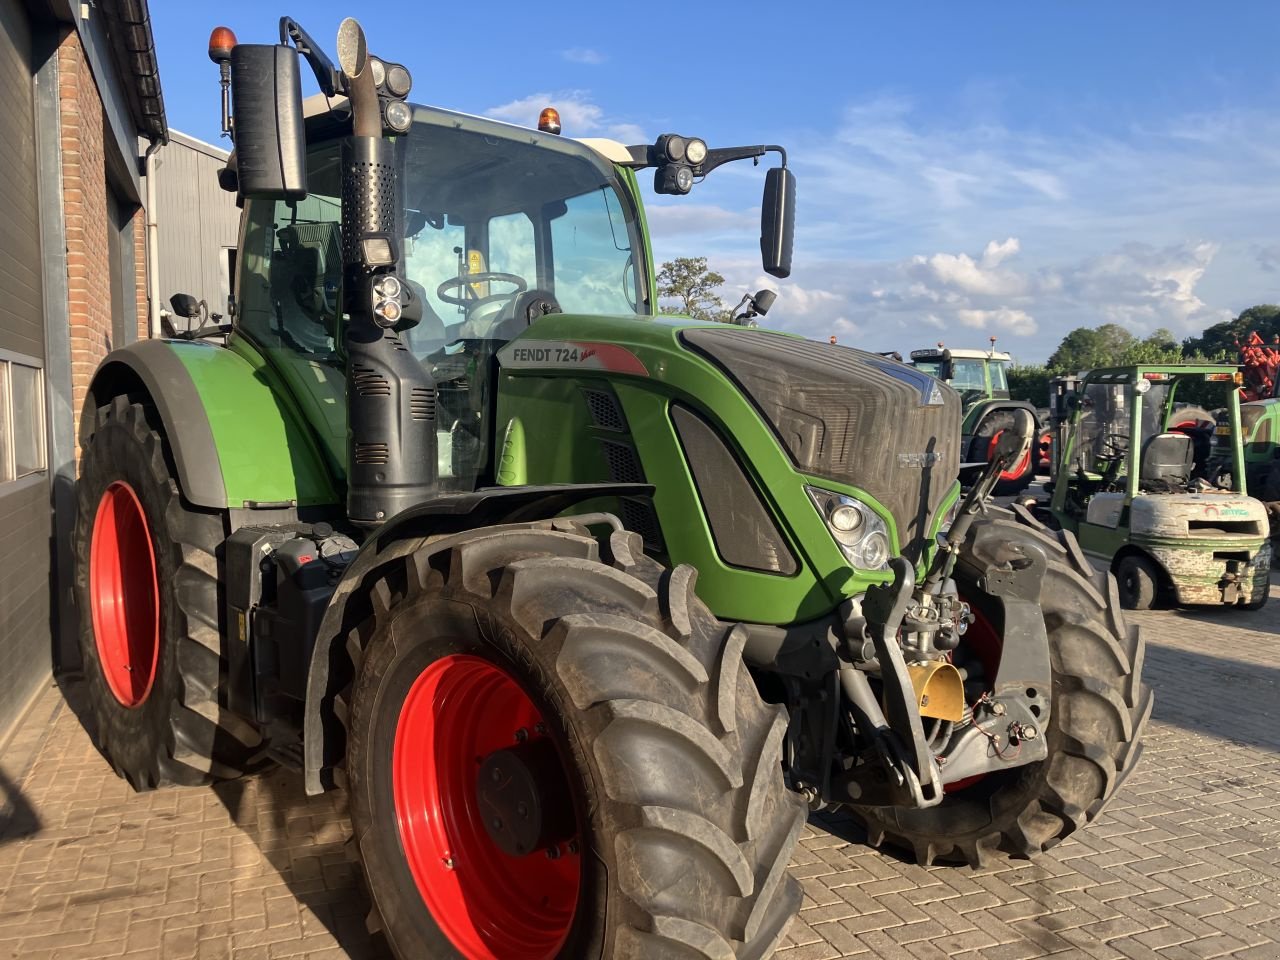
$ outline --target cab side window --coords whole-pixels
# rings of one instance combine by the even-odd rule
[[[303,354],[329,354],[334,351],[341,315],[340,201],[336,198],[313,193],[300,202],[251,201],[245,227],[244,254],[240,278],[239,325],[261,344],[284,348]]]

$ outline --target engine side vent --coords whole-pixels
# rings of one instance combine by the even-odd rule
[[[679,405],[672,405],[671,415],[718,553],[729,565],[771,573],[790,575],[796,573],[797,563],[755,487],[718,431],[692,410]]]
[[[356,464],[373,465],[386,465],[389,460],[389,446],[385,443],[362,442],[355,445],[354,458]]]
[[[398,334],[393,333],[387,335],[387,339],[391,341],[395,350],[401,352],[408,352],[408,348]]]
[[[435,417],[435,389],[428,387],[414,387],[411,392],[410,401],[410,416],[413,421],[433,421]]]
[[[611,481],[619,483],[645,483],[645,477],[636,452],[629,444],[601,439],[600,444],[606,458]]]
[[[354,365],[351,375],[357,393],[363,397],[389,397],[391,393],[390,382],[373,368],[361,365]]]
[[[627,427],[624,416],[616,398],[612,393],[600,390],[584,388],[582,392],[593,422],[595,426],[601,429],[619,432],[625,432]]]
[[[652,503],[647,500],[632,498],[620,498],[622,520],[625,527],[640,534],[647,550],[663,554],[666,549],[657,515]]]

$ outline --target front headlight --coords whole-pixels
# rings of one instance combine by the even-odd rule
[[[864,503],[846,495],[815,487],[806,487],[806,491],[825,521],[829,532],[850,564],[858,569],[871,570],[887,569],[891,551],[887,525],[883,519]]]

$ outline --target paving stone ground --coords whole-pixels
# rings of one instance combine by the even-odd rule
[[[1262,613],[1153,613],[1139,617],[1148,638],[1146,672],[1158,698],[1141,765],[1096,824],[1034,862],[1006,862],[986,869],[917,867],[866,846],[857,828],[841,817],[812,820],[791,867],[807,895],[779,953],[780,960],[858,957],[903,960],[1023,960],[1046,957],[1146,960],[1280,960],[1280,596]],[[347,834],[341,795],[305,798],[297,777],[279,772],[211,789],[173,789],[134,795],[96,752],[78,717],[83,702],[74,686],[47,690],[0,756],[0,960],[100,958],[371,958],[384,956],[363,929],[367,902],[342,846]]]

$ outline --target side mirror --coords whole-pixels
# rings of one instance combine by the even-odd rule
[[[192,294],[178,293],[171,296],[170,303],[175,315],[188,319],[194,320],[202,318],[199,302]]]
[[[943,359],[940,368],[940,379],[944,381],[949,382],[954,379],[954,365],[950,349],[943,352]]]
[[[779,278],[787,278],[791,272],[795,211],[795,198],[796,180],[791,171],[783,166],[767,170],[762,203],[760,239],[763,269],[769,274]]]
[[[231,52],[232,95],[235,148],[239,194],[243,198],[302,199],[307,195],[304,133],[299,56],[295,49],[288,46],[237,44]]]

